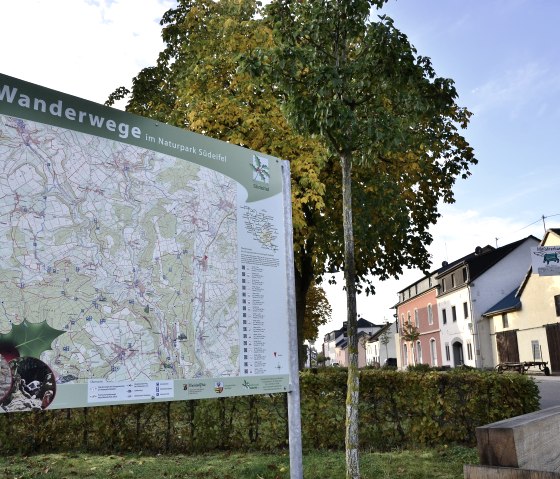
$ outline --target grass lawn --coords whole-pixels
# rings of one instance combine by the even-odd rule
[[[283,452],[276,455],[251,453],[219,453],[194,456],[164,455],[153,456],[131,455],[110,455],[104,456],[84,454],[44,454],[26,457],[16,456],[0,456],[0,477],[14,479],[63,479],[82,478],[99,479],[122,478],[155,479],[173,478],[236,479],[289,479],[289,455]],[[362,479],[463,479],[463,464],[478,464],[476,449],[459,447],[439,448],[384,453],[362,452],[360,458]],[[345,465],[344,452],[315,451],[304,454],[304,479],[338,479],[345,477]]]

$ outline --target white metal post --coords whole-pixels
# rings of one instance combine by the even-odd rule
[[[289,442],[290,462],[290,479],[303,479],[302,447],[299,376],[297,322],[295,295],[295,283],[292,216],[291,197],[290,169],[288,161],[282,161],[282,171],[284,206],[285,241],[287,281],[288,315],[290,351],[290,371],[289,392],[287,393],[288,407]]]

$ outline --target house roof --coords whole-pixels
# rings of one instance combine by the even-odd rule
[[[335,343],[335,347],[338,347],[344,349],[347,345],[348,341],[346,337],[344,336],[339,336],[336,341]]]
[[[335,346],[338,348],[342,350],[347,348],[349,343],[347,337],[341,337],[339,341],[336,342]],[[362,331],[358,333],[358,339],[363,338],[361,337],[367,336],[369,339],[369,334],[363,331]]]
[[[487,271],[527,240],[532,239],[539,241],[539,239],[532,235],[530,235],[522,239],[495,249],[489,245],[483,248],[475,250],[475,252],[470,254],[459,260],[449,265],[438,274],[439,279],[443,274],[464,265],[468,265],[469,269],[469,279],[472,281]]]
[[[441,267],[439,267],[415,282],[411,283],[397,293],[402,293],[414,285],[419,283],[429,277],[435,275],[436,280],[443,275],[443,273],[447,272],[463,264],[472,257],[495,250],[495,248],[489,245],[487,245],[478,249],[478,248],[474,251],[450,263],[446,261],[443,262]],[[401,302],[399,302],[392,308],[395,308]],[[436,286],[435,282],[433,288],[435,288]]]
[[[336,339],[346,334],[347,330],[347,322],[344,320],[342,328],[334,330],[324,335],[324,341],[326,341],[327,337],[331,337],[331,334],[333,339]],[[364,329],[376,327],[381,327],[381,325],[374,324],[367,320],[363,318],[358,318],[357,324],[357,328],[360,329],[360,328]]]
[[[359,318],[357,322],[357,327],[360,328],[369,328],[377,326],[375,324],[370,322],[363,318]]]
[[[441,268],[438,271],[436,278],[439,279],[443,274],[455,269],[469,262],[471,259],[481,255],[489,253],[496,249],[490,245],[487,245],[483,247],[477,247],[474,252],[472,252],[450,263],[446,262],[443,263]]]
[[[369,340],[367,341],[369,342],[373,342],[379,339],[380,336],[391,327],[394,323],[387,323],[380,328],[382,329],[380,329],[371,335]]]
[[[520,299],[517,295],[518,288],[516,288],[497,303],[483,313],[483,316],[489,317],[513,311],[521,310],[521,303]]]
[[[472,281],[481,275],[493,266],[527,240],[532,239],[538,242],[540,240],[531,234],[530,236],[517,241],[480,255],[476,255],[468,260],[470,281]]]

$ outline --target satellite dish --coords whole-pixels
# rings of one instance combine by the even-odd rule
[[[442,267],[444,267],[448,266],[448,262],[447,261],[443,261],[442,263]]]
[[[482,253],[482,248],[479,246],[478,245],[475,249],[475,254],[478,255]]]

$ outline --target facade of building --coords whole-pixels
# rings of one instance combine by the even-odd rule
[[[441,366],[441,354],[439,317],[437,307],[437,271],[428,275],[399,292],[399,301],[396,306],[400,337],[399,338],[399,354],[397,354],[397,365],[401,368],[416,364],[428,364],[432,366]],[[417,333],[417,338],[406,338],[405,332],[411,328]]]
[[[395,338],[396,332],[396,322],[386,324],[379,330],[369,337],[366,343],[366,365],[369,366],[378,366],[377,367],[385,365],[388,358],[397,358],[397,350]]]

